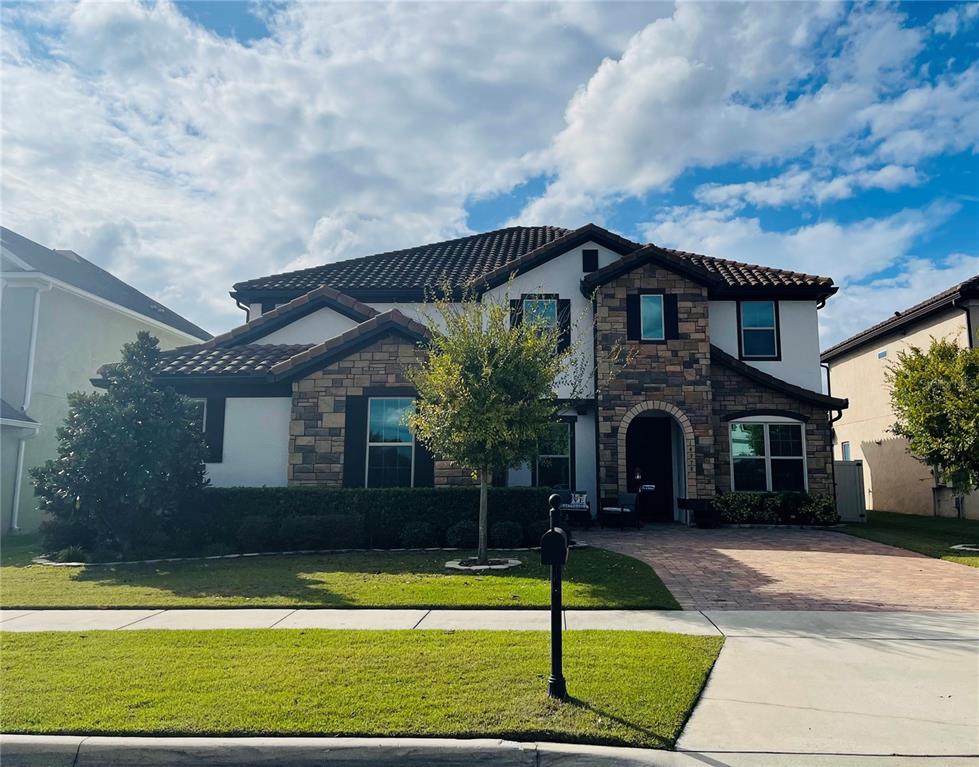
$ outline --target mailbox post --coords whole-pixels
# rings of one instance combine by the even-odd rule
[[[541,540],[541,563],[551,567],[551,671],[548,680],[548,696],[562,700],[567,700],[566,682],[563,674],[562,645],[562,568],[568,557],[568,541],[565,532],[557,526],[560,495],[552,494],[549,499],[551,529],[544,534]]]

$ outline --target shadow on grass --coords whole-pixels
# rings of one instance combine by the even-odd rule
[[[679,730],[676,734],[667,735],[597,707],[579,698],[570,696],[565,704],[587,711],[596,715],[600,718],[614,722],[635,733],[641,734],[660,743],[665,747],[669,748],[673,746],[679,736]]]

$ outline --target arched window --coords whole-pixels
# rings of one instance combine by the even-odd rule
[[[805,491],[807,487],[807,474],[804,423],[787,417],[773,416],[752,416],[729,421],[729,432],[731,463],[731,486],[734,491]]]

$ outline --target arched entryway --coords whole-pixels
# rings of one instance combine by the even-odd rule
[[[671,521],[682,518],[677,502],[678,498],[688,497],[688,488],[695,487],[693,450],[694,446],[693,431],[689,421],[681,410],[667,403],[653,401],[641,403],[628,411],[621,422],[618,435],[619,477],[619,492],[637,493],[642,485],[655,485],[656,489],[641,506],[645,521]]]

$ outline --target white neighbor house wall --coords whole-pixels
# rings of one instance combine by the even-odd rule
[[[289,431],[292,403],[291,397],[261,397],[257,398],[227,398],[226,403],[222,462],[205,464],[212,485],[219,487],[250,486],[287,486],[289,450]]]
[[[792,301],[778,300],[781,360],[775,361],[744,360],[748,364],[790,383],[818,392],[822,391],[822,377],[819,362],[820,352],[816,301]],[[737,301],[713,301],[709,301],[709,330],[711,343],[735,357],[739,357]]]

